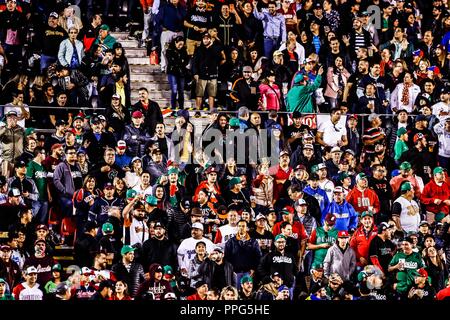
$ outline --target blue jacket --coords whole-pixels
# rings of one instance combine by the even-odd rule
[[[351,204],[344,200],[341,206],[334,201],[332,201],[325,212],[322,216],[322,224],[324,220],[327,213],[331,213],[335,215],[337,219],[336,220],[335,228],[340,231],[345,230],[356,229],[358,222],[358,216]]]
[[[175,7],[172,3],[168,3],[162,7],[157,14],[156,22],[164,28],[171,31],[176,32],[183,31],[184,19],[186,15],[186,7],[179,5]]]
[[[324,216],[329,212],[326,212],[327,207],[328,209],[329,204],[329,200],[327,195],[325,191],[319,187],[315,190],[308,185],[302,190],[306,193],[316,198],[319,203],[322,214],[322,216]]]
[[[248,272],[252,269],[256,271],[258,265],[260,261],[262,254],[258,242],[254,239],[251,238],[245,241],[237,239],[237,235],[226,242],[224,251],[227,261],[232,264],[236,273]]]
[[[115,164],[121,168],[123,169],[125,167],[129,166],[132,159],[130,156],[125,153],[126,154],[120,155],[116,155],[115,160]]]

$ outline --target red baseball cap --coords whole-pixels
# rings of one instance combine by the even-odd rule
[[[326,222],[328,226],[334,226],[336,222],[336,216],[333,214],[332,213],[328,213],[325,218],[325,222]]]
[[[141,118],[143,117],[143,113],[141,111],[137,110],[138,111],[134,111],[132,114],[132,118]]]
[[[416,272],[420,275],[419,276],[423,277],[428,278],[428,272],[423,268],[421,268]]]
[[[338,233],[338,238],[348,238],[349,236],[349,235],[348,231],[344,230],[340,231]]]

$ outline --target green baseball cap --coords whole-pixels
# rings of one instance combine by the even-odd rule
[[[32,127],[28,128],[27,128],[24,133],[26,135],[24,136],[28,136],[34,133],[35,133],[35,128],[30,128]]]
[[[444,171],[442,167],[438,166],[439,167],[434,168],[433,173],[433,175],[440,173],[443,173]]]
[[[275,241],[277,241],[277,240],[282,238],[282,239],[286,240],[286,238],[283,234],[279,234],[275,237]]]
[[[125,255],[130,252],[134,252],[136,249],[131,246],[127,245],[124,245],[121,250],[121,254],[122,256]]]
[[[243,284],[247,282],[249,282],[253,283],[253,279],[252,277],[248,275],[245,275],[241,278],[240,283]]]
[[[100,30],[103,30],[110,31],[110,29],[108,25],[104,24],[103,23],[100,27]]]
[[[407,132],[406,128],[402,127],[398,129],[397,132],[397,136],[399,137],[406,133],[407,133]]]
[[[114,232],[114,228],[112,224],[108,222],[107,222],[102,225],[102,231],[105,233],[110,234],[108,233],[112,233]]]
[[[402,190],[400,191],[408,191],[412,190],[412,186],[410,182],[408,181],[407,181],[402,184],[400,189]]]
[[[53,265],[51,270],[53,271],[57,271],[61,272],[62,271],[62,267],[61,264],[57,263],[58,264]]]
[[[239,177],[233,177],[229,182],[229,187],[232,188],[237,184],[241,183],[241,178]]]
[[[156,197],[151,195],[150,195],[146,197],[146,203],[153,206],[156,206],[158,201]]]
[[[403,170],[410,170],[411,168],[411,164],[409,162],[405,161],[400,164],[400,169]]]
[[[239,119],[234,117],[235,118],[231,118],[229,121],[230,128],[231,127],[238,127],[240,126],[240,122]]]
[[[127,190],[126,194],[126,198],[128,199],[133,198],[137,195],[137,191],[133,190],[134,189],[131,189]]]
[[[174,173],[176,174],[180,173],[179,172],[178,168],[174,167],[171,167],[168,171],[168,173],[169,175]]]
[[[363,218],[367,216],[372,217],[373,217],[373,213],[370,211],[365,211],[361,213],[361,218]]]
[[[318,270],[322,270],[323,272],[323,264],[319,262],[314,262],[312,265],[311,269]]]

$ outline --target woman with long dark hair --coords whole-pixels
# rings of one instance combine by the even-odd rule
[[[94,204],[94,200],[99,196],[99,192],[96,188],[96,177],[89,175],[84,179],[82,188],[76,191],[73,196],[73,204],[75,209],[76,209],[75,213],[76,219],[77,229],[80,233],[84,231],[84,226],[88,219],[89,211],[90,207]]]
[[[445,262],[441,258],[437,250],[434,246],[430,246],[432,247],[425,248],[424,251],[425,256],[424,259],[427,271],[431,280],[431,285],[437,292],[445,287],[445,280],[448,276],[448,271]]]
[[[176,110],[180,109],[184,109],[184,88],[186,71],[186,67],[189,62],[189,58],[186,51],[185,44],[185,39],[181,36],[176,36],[169,45],[169,47],[166,52],[167,64],[167,75],[171,90],[171,105],[172,109]]]

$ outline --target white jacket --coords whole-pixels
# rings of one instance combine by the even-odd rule
[[[70,66],[73,53],[73,45],[70,41],[69,39],[64,39],[60,44],[58,54],[58,59],[59,63],[63,66]],[[82,42],[78,40],[75,40],[75,46],[78,54],[78,58],[80,65],[82,60],[84,56],[84,46]]]
[[[434,126],[434,131],[438,137],[439,145],[439,150],[438,152],[439,156],[443,157],[450,158],[450,132],[446,131],[444,126],[444,122],[440,122]]]
[[[394,110],[394,109],[399,110],[404,109],[409,113],[411,113],[413,109],[415,100],[420,92],[421,91],[419,86],[415,84],[412,85],[409,89],[409,101],[408,105],[405,105],[401,102],[404,85],[403,83],[399,83],[395,88],[391,95],[390,99],[391,109]]]

